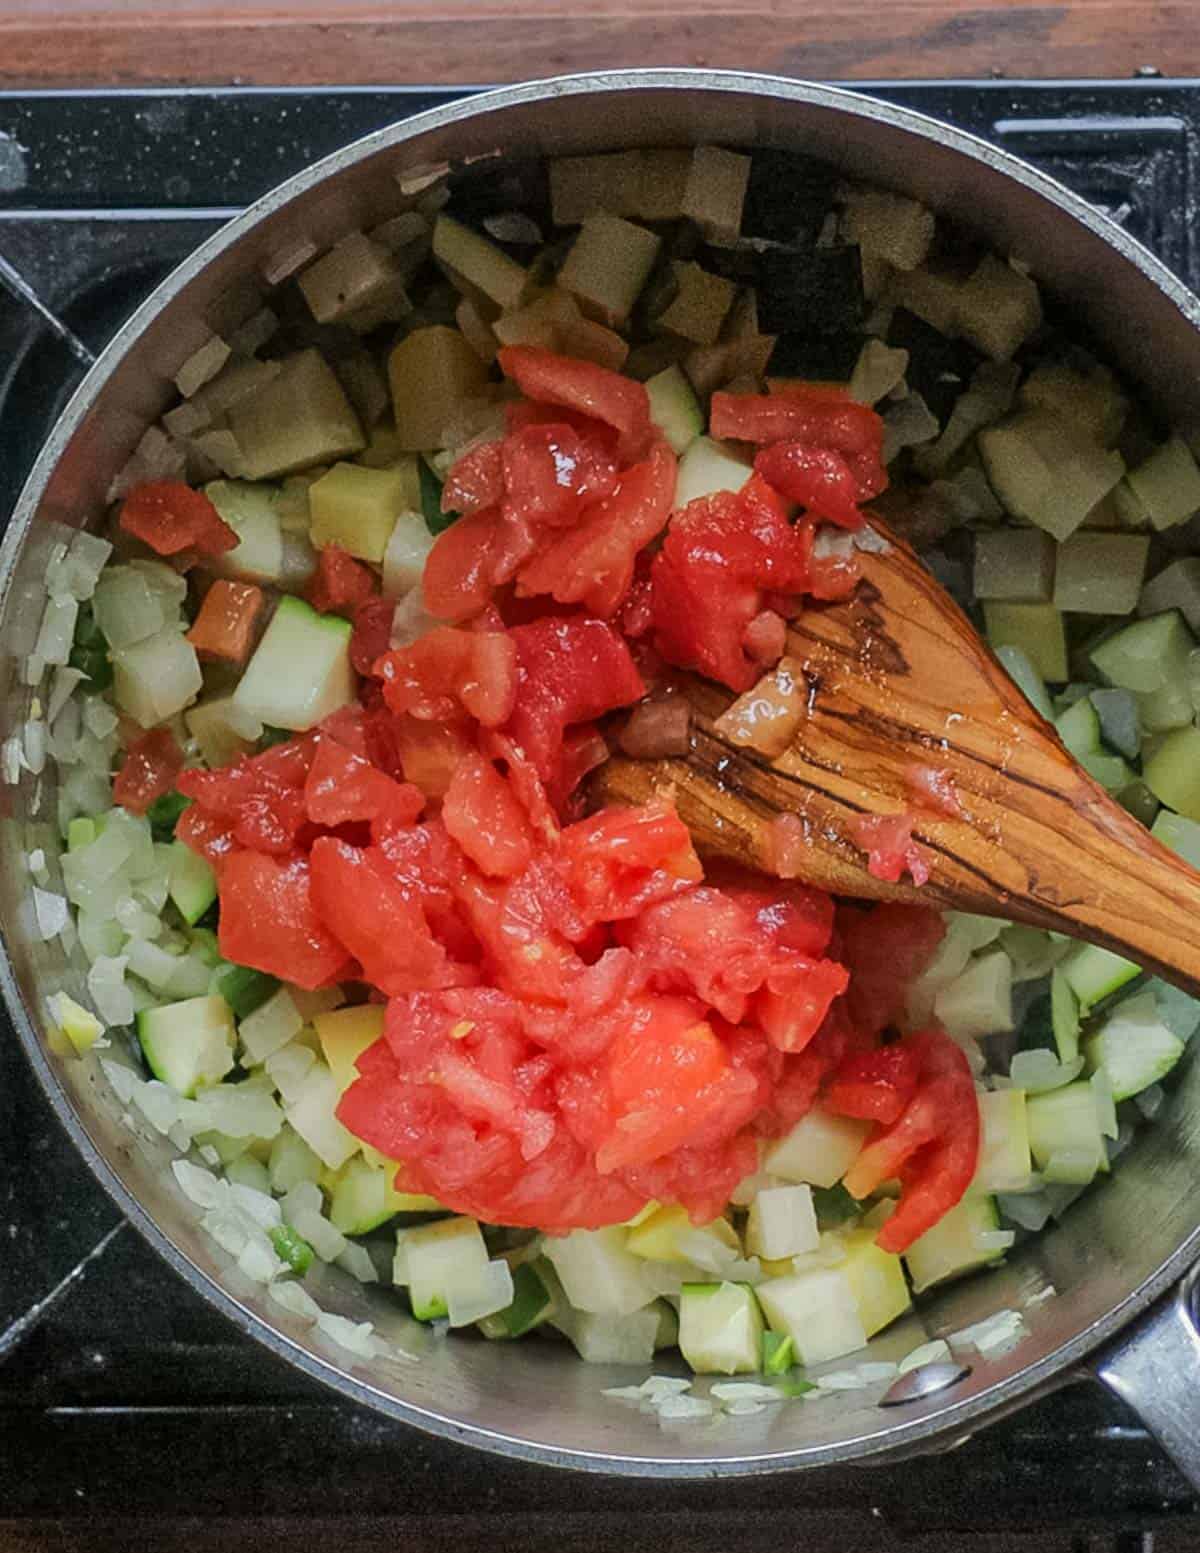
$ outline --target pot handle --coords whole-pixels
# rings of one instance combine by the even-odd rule
[[[1091,1369],[1096,1378],[1131,1407],[1194,1488],[1200,1491],[1200,1336],[1195,1317],[1195,1293],[1200,1271],[1197,1267],[1130,1329],[1092,1360]]]

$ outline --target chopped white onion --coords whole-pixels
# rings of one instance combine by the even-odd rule
[[[69,918],[68,904],[64,897],[56,893],[46,891],[35,885],[32,890],[35,920],[39,937],[43,943],[57,936],[63,929]]]
[[[273,1301],[292,1314],[299,1316],[311,1323],[315,1323],[322,1314],[320,1307],[299,1283],[289,1280],[281,1280],[271,1284],[268,1295]]]
[[[356,1323],[335,1314],[322,1311],[317,1315],[316,1324],[319,1330],[338,1346],[360,1357],[371,1359],[387,1352],[388,1345],[380,1338],[374,1335],[374,1327],[370,1322]]]
[[[944,1362],[952,1359],[950,1348],[945,1339],[935,1339],[919,1346],[908,1353],[897,1364],[897,1374],[902,1375],[928,1364]]]

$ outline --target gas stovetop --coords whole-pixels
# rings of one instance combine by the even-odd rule
[[[58,1128],[9,1032],[0,1026],[0,1543],[46,1518],[90,1536],[121,1517],[273,1518],[380,1523],[413,1546],[632,1549],[772,1548],[837,1542],[865,1550],[893,1545],[896,1534],[943,1535],[966,1529],[1062,1547],[1053,1527],[1143,1547],[1150,1527],[1190,1541],[1186,1520],[1197,1508],[1190,1490],[1132,1416],[1094,1387],[1066,1388],[947,1452],[893,1468],[859,1467],[740,1482],[669,1484],[595,1478],[500,1460],[426,1437],[322,1391],[218,1317],[125,1226]],[[223,221],[288,174],[366,132],[463,94],[430,89],[0,94],[0,522],[4,521],[39,446],[91,357],[150,288]],[[1192,284],[1200,283],[1197,210],[1200,85],[1146,80],[1105,84],[919,83],[861,88],[971,129],[1042,165],[1114,215]]]

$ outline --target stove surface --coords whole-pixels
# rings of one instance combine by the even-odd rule
[[[741,1482],[650,1484],[541,1469],[456,1448],[335,1398],[241,1335],[170,1272],[119,1217],[58,1128],[10,1034],[0,1027],[0,1530],[50,1517],[93,1526],[123,1516],[386,1518],[422,1545],[560,1547],[565,1539],[596,1549],[682,1546],[768,1548],[794,1545],[797,1534],[852,1537],[859,1548],[889,1545],[896,1535],[990,1531],[1006,1536],[1067,1524],[1144,1547],[1142,1534],[1157,1523],[1178,1532],[1197,1508],[1191,1491],[1134,1419],[1098,1388],[1068,1387],[947,1452],[893,1468],[859,1467]],[[222,221],[290,173],[363,133],[461,94],[433,90],[330,89],[0,95],[0,522],[6,517],[41,442],[93,354],[150,288]],[[1195,287],[1200,281],[1196,212],[1200,85],[1143,80],[1108,84],[919,83],[861,88],[964,126],[1040,164],[1112,213]]]

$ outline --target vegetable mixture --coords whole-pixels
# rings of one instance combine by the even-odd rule
[[[59,836],[30,832],[39,935],[77,945],[87,976],[49,999],[65,1050],[99,1048],[117,1095],[185,1151],[175,1175],[240,1269],[356,1353],[381,1351],[371,1332],[319,1311],[298,1283],[315,1256],[394,1287],[416,1318],[503,1339],[559,1333],[587,1360],[643,1364],[673,1345],[697,1373],[783,1375],[855,1352],[930,1286],[996,1260],[1111,1165],[1200,1020],[1199,1007],[1110,953],[1023,926],[905,906],[841,903],[803,885],[803,847],[781,832],[777,879],[704,864],[669,801],[589,813],[586,779],[615,746],[642,758],[686,753],[690,720],[673,675],[691,670],[769,707],[790,616],[853,592],[873,512],[918,544],[942,581],[975,609],[1005,667],[1079,760],[1167,845],[1200,863],[1198,470],[1188,443],[1157,428],[1105,366],[1067,338],[1024,265],[983,251],[909,198],[855,186],[803,155],[703,147],[445,169],[397,185],[394,213],[323,253],[297,242],[215,312],[212,335],[179,370],[180,401],[144,439],[114,488],[108,537],[69,535],[50,557],[48,605],[26,667],[39,700],[1,754],[8,781],[57,762]],[[935,867],[903,814],[847,836],[882,878],[925,880]],[[913,808],[945,809],[936,771],[915,768]],[[750,742],[778,754],[778,730],[758,706]]]

